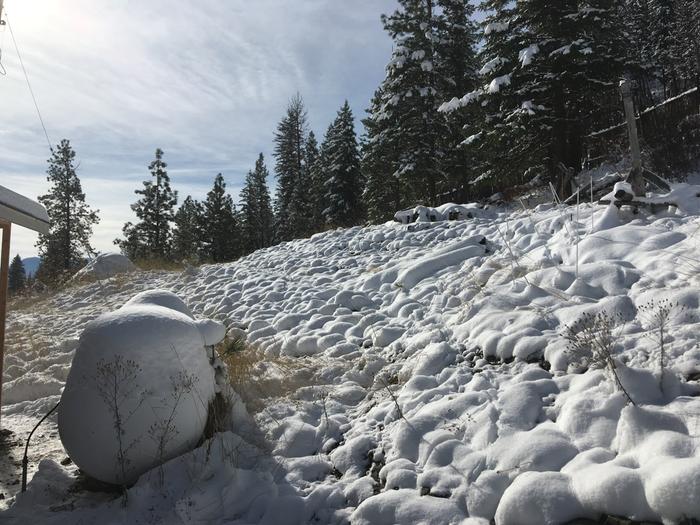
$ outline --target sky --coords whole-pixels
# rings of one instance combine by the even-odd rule
[[[381,28],[380,14],[394,10],[394,0],[39,0],[4,0],[4,5],[52,144],[69,138],[78,156],[78,173],[89,204],[100,212],[101,222],[94,230],[93,247],[99,251],[115,251],[112,241],[120,235],[123,222],[136,219],[129,207],[136,199],[134,192],[149,175],[147,168],[158,146],[164,150],[172,187],[183,197],[205,198],[216,174],[222,172],[236,203],[244,177],[262,151],[272,172],[273,132],[291,97],[298,91],[305,99],[312,131],[320,138],[346,97],[359,121],[382,77],[391,52],[391,41]],[[47,191],[46,170],[49,150],[7,26],[0,27],[1,62],[7,73],[0,77],[0,184],[34,199]],[[36,255],[36,234],[19,226],[13,229],[12,252],[25,257]]]

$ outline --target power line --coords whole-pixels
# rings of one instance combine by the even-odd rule
[[[25,67],[13,32],[7,12],[5,10],[5,17],[16,52],[31,96],[42,128],[50,151],[53,153],[52,143],[51,142],[38,105],[36,97],[33,90]]]

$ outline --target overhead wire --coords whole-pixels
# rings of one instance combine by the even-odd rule
[[[22,70],[30,93],[42,128],[50,151],[53,153],[53,148],[40,109],[27,72],[16,40],[12,28],[6,9],[5,12],[5,19],[10,32],[10,35],[14,45],[19,61]]]

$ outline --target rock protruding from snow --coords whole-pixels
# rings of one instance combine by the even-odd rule
[[[184,303],[172,293],[160,290],[154,290],[137,295],[120,309],[103,315],[88,324],[81,335],[61,399],[58,420],[60,437],[65,448],[77,466],[87,474],[103,482],[125,485],[135,482],[142,473],[194,447],[202,435],[207,417],[208,404],[215,394],[214,368],[210,364],[204,345],[216,344],[223,337],[224,328],[214,321],[195,321]]]
[[[136,271],[136,266],[125,256],[119,253],[105,253],[99,255],[93,259],[84,267],[76,273],[73,279],[77,281],[90,280],[106,279],[122,273],[126,273]]]

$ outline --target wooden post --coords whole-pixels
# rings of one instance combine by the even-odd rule
[[[630,149],[632,157],[632,169],[628,178],[628,181],[631,185],[635,196],[645,196],[639,141],[638,136],[630,83],[623,79],[620,83],[620,89],[622,96],[629,136],[630,145]]]
[[[0,253],[0,407],[2,407],[2,380],[3,372],[6,312],[8,293],[9,263],[11,228],[11,223],[0,221],[0,228],[2,232],[2,241]]]

